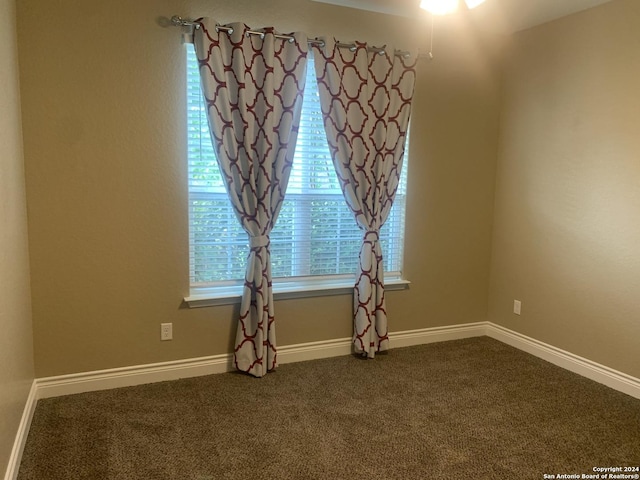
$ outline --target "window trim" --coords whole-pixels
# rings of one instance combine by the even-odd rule
[[[356,274],[331,274],[333,275],[277,277],[273,278],[273,294],[275,300],[341,295],[353,295]],[[195,286],[190,282],[188,296],[184,297],[183,302],[190,308],[195,308],[239,304],[242,298],[244,280],[235,280],[219,281],[214,284]],[[411,282],[403,277],[402,272],[398,271],[384,273],[385,291],[395,291],[409,289]],[[209,198],[223,194],[226,196],[226,192],[206,190],[206,188],[190,187],[189,196]],[[335,191],[319,191],[313,193],[321,197],[333,198],[339,198]],[[187,34],[183,38],[183,44],[192,44],[191,36]],[[286,194],[291,197],[298,196],[304,192],[294,190]],[[404,244],[401,249],[400,267],[404,262]],[[406,230],[405,219],[402,223]],[[404,167],[405,173],[407,168],[405,163]],[[406,209],[401,216],[406,215]],[[406,191],[402,195],[406,198]],[[339,197],[343,198],[341,191]]]
[[[273,295],[275,300],[316,297],[321,296],[346,295],[353,294],[355,282],[355,275],[333,275],[329,276],[291,277],[278,278],[273,280]],[[190,308],[195,308],[237,304],[241,302],[244,281],[237,281],[215,286],[191,288],[191,294],[184,298],[184,303]],[[403,278],[400,272],[386,272],[384,282],[386,291],[404,290],[409,288],[411,282]]]

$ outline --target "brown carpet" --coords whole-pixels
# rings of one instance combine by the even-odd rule
[[[262,379],[231,373],[43,400],[38,403],[23,458],[18,480],[73,479],[178,479],[182,480],[253,479],[539,479],[545,474],[590,474],[597,467],[640,465],[640,400],[627,396],[486,337],[391,350],[371,361],[349,356],[285,365]]]

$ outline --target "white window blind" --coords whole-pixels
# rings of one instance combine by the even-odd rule
[[[335,172],[326,140],[312,56],[310,54],[308,66],[301,121],[293,167],[283,205],[276,224],[271,234],[272,277],[302,282],[319,277],[354,276],[358,266],[358,256],[363,234],[356,224],[352,213],[346,205]],[[190,252],[190,276],[192,289],[240,284],[244,277],[249,246],[247,235],[241,227],[228,200],[213,150],[207,122],[205,104],[201,93],[198,66],[193,45],[187,43],[187,83]],[[390,216],[380,232],[387,276],[399,278],[402,269],[405,217],[407,160],[406,153],[400,184]]]

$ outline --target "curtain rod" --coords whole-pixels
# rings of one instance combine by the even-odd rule
[[[200,28],[199,23],[192,20],[185,19],[175,14],[171,19],[172,26],[183,27],[192,27],[196,29]],[[307,41],[309,45],[313,45],[321,47],[321,48],[325,46],[325,42],[323,40],[309,39]],[[355,44],[337,43],[336,45],[340,48],[347,48],[351,51],[355,51],[357,47]],[[216,30],[218,31],[222,30],[229,34],[233,34],[233,28],[220,25],[216,25]],[[294,37],[288,35],[274,34],[275,38],[283,39],[289,42],[294,42]],[[404,51],[396,50],[394,55],[404,58],[410,57],[410,52]],[[385,52],[385,48],[368,47],[369,51],[383,55]],[[249,30],[246,34],[261,36],[259,37],[264,38],[264,33],[256,31]]]

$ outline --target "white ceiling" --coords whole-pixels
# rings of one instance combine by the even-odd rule
[[[612,0],[486,0],[486,2],[467,13],[487,19],[493,27],[505,33],[511,33],[537,25],[611,1]],[[414,17],[424,12],[419,7],[420,0],[312,0],[318,2],[338,5],[395,15]]]

